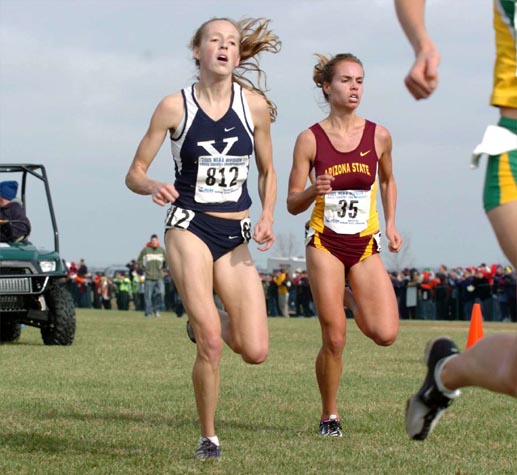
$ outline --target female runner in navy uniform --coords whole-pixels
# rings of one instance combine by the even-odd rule
[[[247,246],[251,238],[257,242],[260,250],[267,251],[274,243],[273,214],[276,197],[276,176],[273,164],[270,124],[276,113],[275,107],[265,96],[263,91],[237,72],[241,61],[243,71],[262,72],[255,56],[261,51],[279,52],[280,41],[268,28],[269,20],[243,20],[237,23],[227,19],[213,19],[204,23],[194,35],[191,45],[199,73],[199,81],[192,86],[163,99],[156,108],[149,127],[139,146],[126,178],[126,184],[134,192],[151,196],[154,202],[162,206],[171,203],[167,216],[165,241],[168,262],[173,279],[186,309],[197,346],[197,354],[192,375],[201,432],[196,458],[203,460],[221,458],[220,445],[215,432],[214,421],[219,389],[219,363],[223,349],[223,340],[248,363],[260,365],[268,356],[268,339],[267,316],[261,283]],[[149,178],[147,172],[166,136],[170,133],[176,175],[174,184]],[[251,228],[249,217],[250,198],[246,185],[250,158],[254,152],[259,178],[258,190],[262,204],[262,212],[255,227]],[[217,310],[213,297],[214,288],[228,313]]]
[[[386,129],[356,115],[363,91],[364,70],[360,60],[351,54],[339,54],[329,60],[319,54],[320,61],[314,68],[314,81],[322,90],[325,98],[330,105],[330,114],[325,119],[299,134],[295,146],[287,202],[289,213],[296,214],[306,211],[315,200],[306,243],[307,270],[322,332],[322,345],[316,361],[316,373],[322,401],[320,432],[322,436],[342,436],[342,430],[336,400],[343,365],[342,354],[345,345],[346,323],[343,301],[353,310],[356,322],[363,333],[379,345],[388,346],[394,342],[398,332],[399,318],[394,290],[379,254],[380,248],[379,220],[376,205],[376,193],[379,184],[386,224],[386,232],[390,251],[397,253],[403,242],[395,227],[396,185],[392,172],[391,137]],[[353,294],[348,289],[345,298],[345,274],[349,279]],[[311,183],[306,187],[308,177]]]

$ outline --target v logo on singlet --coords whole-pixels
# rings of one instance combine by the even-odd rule
[[[202,147],[212,156],[226,156],[232,147],[234,143],[238,142],[238,137],[233,137],[229,138],[222,139],[226,144],[225,148],[220,153],[213,145],[216,140],[207,141],[203,141],[197,142],[197,145]]]

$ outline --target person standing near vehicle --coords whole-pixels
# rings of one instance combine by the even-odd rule
[[[14,181],[4,181],[0,183],[0,242],[14,242],[27,238],[31,231],[31,225],[29,220],[26,215],[24,207],[17,201],[12,201],[16,198],[18,187],[18,182]]]
[[[192,375],[201,431],[195,456],[199,460],[217,460],[221,458],[220,443],[215,431],[215,417],[219,388],[219,364],[223,350],[223,341],[247,363],[260,364],[267,358],[269,347],[266,309],[261,282],[248,248],[248,242],[252,239],[259,244],[261,252],[270,249],[274,242],[273,215],[276,198],[276,175],[273,164],[270,124],[276,115],[276,109],[262,90],[242,75],[249,71],[263,74],[256,57],[261,51],[278,52],[280,47],[279,39],[269,29],[269,19],[245,19],[238,22],[223,18],[206,21],[195,33],[190,45],[200,76],[195,84],[163,99],[152,117],[150,126],[140,144],[126,179],[127,186],[136,193],[152,196],[153,202],[162,206],[171,203],[166,219],[165,240],[170,271],[189,318],[187,329],[190,337],[198,347]],[[169,132],[176,172],[174,185],[149,178],[146,173]],[[247,187],[248,170],[253,153],[258,170],[258,191],[263,206],[256,226],[252,227],[249,215],[251,200]],[[218,311],[214,301],[214,290],[227,311]]]
[[[163,302],[165,291],[163,273],[167,266],[166,255],[164,250],[160,245],[157,235],[153,234],[150,240],[140,253],[138,260],[139,266],[143,269],[145,278],[144,285],[145,317],[151,317],[153,316],[160,317],[160,312],[163,308]]]
[[[295,146],[287,202],[288,211],[293,214],[304,212],[315,202],[306,239],[306,258],[309,280],[322,332],[322,345],[316,360],[316,373],[321,396],[322,410],[319,429],[322,436],[342,436],[342,429],[337,408],[337,396],[343,365],[342,357],[346,334],[346,318],[343,302],[353,311],[356,322],[361,331],[378,345],[389,346],[396,340],[399,324],[399,314],[393,286],[380,257],[380,228],[375,196],[379,186],[384,210],[389,251],[398,252],[403,244],[395,225],[395,217],[397,190],[392,170],[392,141],[388,130],[357,115],[363,92],[364,70],[361,61],[354,55],[347,53],[337,55],[329,59],[320,54],[312,77],[330,106],[330,113],[326,118],[299,134]],[[345,293],[345,276],[349,280],[352,290]],[[306,187],[308,178],[311,184]]]

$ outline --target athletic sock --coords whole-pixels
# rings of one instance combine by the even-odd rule
[[[215,435],[216,436],[205,437],[209,440],[216,445],[219,446],[220,444],[218,437]]]
[[[445,396],[450,399],[454,399],[460,396],[461,392],[459,389],[451,390],[444,385],[441,379],[441,373],[443,368],[448,361],[459,355],[455,354],[442,359],[436,364],[434,377],[437,386],[440,391]]]

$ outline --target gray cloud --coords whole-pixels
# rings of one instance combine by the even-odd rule
[[[490,2],[479,0],[458,2],[428,1],[428,23],[442,53],[441,86],[433,98],[422,103],[413,101],[403,86],[403,78],[412,61],[412,54],[398,26],[391,1],[230,1],[86,1],[82,2],[3,0],[0,9],[0,157],[3,162],[35,161],[47,164],[60,226],[63,253],[68,260],[83,258],[95,266],[124,263],[135,256],[152,232],[161,233],[165,210],[151,203],[150,198],[134,195],[125,188],[123,178],[158,100],[190,83],[196,74],[187,45],[195,29],[211,16],[267,16],[284,43],[281,54],[261,58],[269,79],[270,95],[279,107],[279,118],[273,126],[274,155],[279,181],[276,234],[294,234],[302,254],[303,224],[309,213],[294,218],[286,213],[285,203],[293,144],[299,132],[325,116],[319,92],[311,81],[314,53],[353,52],[364,60],[366,71],[365,95],[358,113],[389,128],[394,140],[394,166],[399,188],[398,229],[411,236],[411,253],[418,265],[473,264],[503,260],[480,205],[484,170],[469,171],[470,150],[478,143],[486,126],[497,121],[496,111],[487,105],[492,79],[493,39]],[[173,164],[166,142],[149,171],[152,176],[173,180]],[[258,264],[264,264],[269,254],[260,253],[250,246]],[[258,217],[259,202],[256,192],[252,217]],[[250,189],[256,188],[256,174],[251,174]]]

